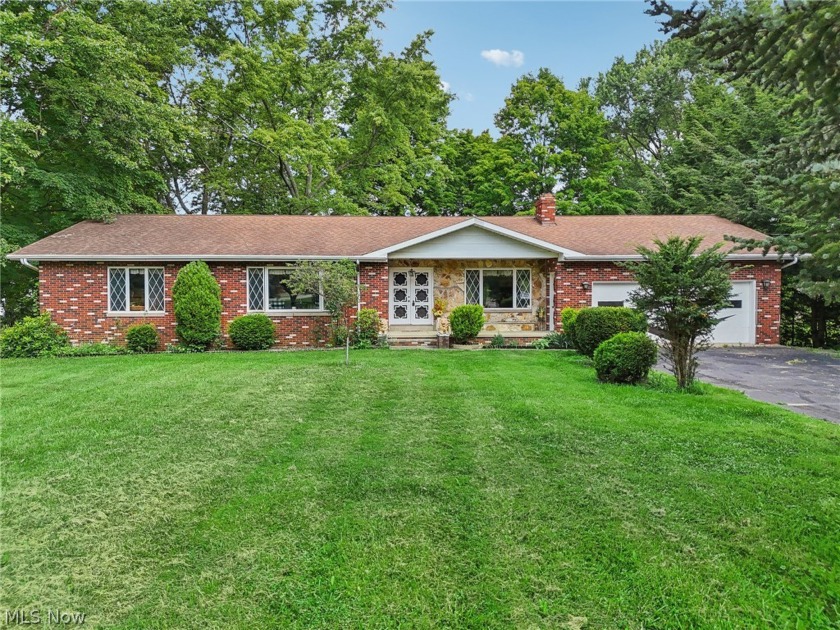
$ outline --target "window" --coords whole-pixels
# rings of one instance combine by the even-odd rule
[[[624,301],[620,300],[615,301],[598,301],[596,306],[603,307],[624,307]]]
[[[113,312],[164,312],[164,275],[163,268],[129,267],[123,268],[109,268],[108,273],[108,311]]]
[[[269,268],[255,267],[248,269],[248,309],[252,311],[318,311],[323,310],[321,295],[313,293],[295,294],[289,289],[288,282],[291,270],[286,268]]]
[[[479,304],[489,309],[531,309],[531,269],[489,269],[475,270],[471,269],[465,271],[465,285],[466,303],[471,304]]]

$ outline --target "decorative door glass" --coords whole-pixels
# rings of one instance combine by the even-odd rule
[[[432,313],[432,270],[421,270],[407,269],[394,271],[391,275],[391,321],[396,324],[431,324],[433,320]]]

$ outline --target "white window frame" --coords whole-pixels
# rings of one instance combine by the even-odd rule
[[[525,311],[529,312],[533,310],[534,301],[533,296],[533,276],[532,269],[527,267],[513,268],[491,268],[469,268],[465,270],[465,281],[464,290],[465,304],[467,299],[466,290],[466,271],[477,271],[479,274],[479,304],[488,311],[493,312],[506,312]],[[485,307],[483,303],[484,297],[484,271],[512,271],[512,289],[513,293],[512,300],[513,307],[509,308],[491,308]],[[517,273],[520,271],[527,271],[529,275],[529,299],[530,305],[527,307],[516,307],[517,301]]]
[[[246,308],[247,312],[257,313],[278,314],[326,314],[323,303],[323,295],[319,290],[318,295],[319,307],[315,309],[301,309],[297,308],[287,309],[270,309],[267,307],[268,301],[268,279],[270,270],[283,271],[290,272],[297,267],[257,266],[250,266],[246,268],[245,280],[246,278]],[[261,269],[263,278],[263,309],[252,309],[250,292],[251,288],[250,283],[250,269]]]
[[[107,291],[107,314],[117,316],[137,316],[160,315],[165,314],[166,294],[165,267],[157,266],[119,266],[115,267],[108,267],[106,279]],[[141,268],[144,272],[144,310],[140,311],[134,311],[130,310],[130,270],[137,270]],[[149,310],[149,281],[148,276],[149,270],[157,270],[161,272],[164,282],[163,309],[159,310]],[[122,311],[115,311],[111,309],[112,305],[111,300],[111,275],[112,271],[122,271],[125,276],[124,280],[125,290],[125,302],[126,310]]]

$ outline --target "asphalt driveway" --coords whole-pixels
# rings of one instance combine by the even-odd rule
[[[840,359],[828,352],[820,352],[797,348],[779,347],[721,347],[707,350],[700,355],[698,372],[700,380],[743,391],[746,395],[757,400],[779,404],[801,413],[840,424]]]

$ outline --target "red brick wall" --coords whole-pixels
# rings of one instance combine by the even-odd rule
[[[159,330],[162,345],[177,343],[171,299],[171,288],[177,274],[183,263],[132,263],[132,266],[164,266],[165,298],[165,313],[161,315],[135,316],[131,315],[107,316],[107,270],[109,266],[124,266],[104,263],[42,262],[39,267],[40,291],[40,308],[66,329],[75,344],[103,341],[122,343],[126,327],[142,323],[152,323]],[[220,285],[222,300],[222,329],[226,345],[228,324],[233,318],[247,313],[246,267],[251,266],[262,266],[258,263],[211,263],[210,268]],[[329,317],[324,315],[269,315],[275,324],[278,347],[302,347],[323,346],[328,340]],[[375,304],[387,314],[387,266],[380,262],[371,290],[362,289],[362,297]],[[385,268],[385,289],[380,298],[382,268]]]
[[[367,308],[376,309],[379,313],[380,318],[387,320],[389,315],[389,284],[388,263],[383,262],[379,263],[360,263],[360,305],[362,309]]]
[[[101,341],[121,342],[126,328],[137,323],[151,323],[158,327],[163,345],[177,342],[171,299],[171,287],[182,263],[147,263],[153,266],[163,266],[165,279],[165,314],[158,316],[107,316],[107,263],[42,262],[40,266],[40,307],[68,331],[74,343]],[[555,327],[561,329],[560,312],[567,306],[582,307],[591,305],[591,290],[584,291],[581,282],[633,280],[629,272],[610,262],[559,262],[556,269],[555,286]],[[779,328],[781,293],[781,267],[776,261],[737,265],[731,276],[737,280],[755,279],[757,283],[757,344],[774,344],[779,342]],[[292,347],[322,346],[327,342],[329,318],[323,315],[270,315],[276,326],[277,346]],[[225,334],[230,320],[247,312],[246,263],[214,263],[209,266],[220,284],[223,304],[222,324]],[[388,318],[388,263],[361,263],[360,268],[360,307],[376,309],[382,318]],[[760,282],[765,279],[772,281],[770,289],[763,289]]]
[[[563,308],[570,307],[578,308],[591,306],[591,283],[597,281],[632,281],[633,277],[630,272],[611,262],[557,262],[555,281],[555,328],[561,330],[561,312]],[[756,344],[779,344],[781,305],[781,262],[767,262],[741,263],[734,265],[731,275],[732,280],[756,280],[757,323],[756,328]],[[771,281],[770,289],[764,289],[761,282],[766,279]],[[590,290],[584,290],[580,284],[585,281],[590,283]]]

